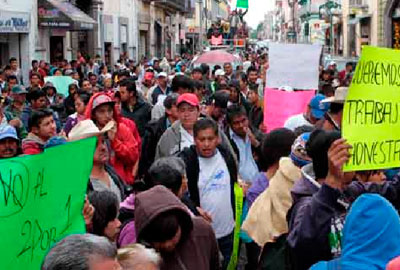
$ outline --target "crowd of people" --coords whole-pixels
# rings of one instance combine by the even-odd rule
[[[348,159],[350,146],[341,137],[342,114],[347,92],[349,68],[335,75],[333,66],[321,73],[321,90],[312,99],[304,113],[290,117],[282,128],[270,130],[264,125],[263,92],[268,61],[267,55],[258,51],[247,51],[242,65],[234,69],[231,62],[211,67],[205,64],[190,70],[186,69],[190,57],[145,61],[137,64],[122,57],[111,72],[99,59],[88,59],[79,55],[75,61],[60,61],[56,66],[34,60],[26,89],[15,57],[10,59],[10,65],[0,72],[1,103],[0,116],[0,159],[42,153],[47,148],[92,136],[98,136],[83,214],[88,234],[68,236],[53,246],[43,261],[42,270],[79,269],[97,270],[106,269],[287,269],[353,269],[398,269],[400,252],[400,179],[395,169],[343,173],[342,167]],[[67,96],[60,95],[55,86],[44,82],[45,76],[71,76],[74,80]],[[337,87],[332,85],[335,76],[343,80]]]
[[[249,37],[247,24],[244,18],[248,10],[244,11],[235,9],[231,13],[228,18],[229,19],[224,20],[220,19],[216,22],[211,24],[207,31],[207,38],[211,46],[228,45],[234,44],[235,45],[243,46],[246,44],[243,40]]]

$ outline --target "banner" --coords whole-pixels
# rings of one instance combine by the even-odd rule
[[[243,8],[248,9],[249,6],[248,1],[249,0],[237,0],[237,3],[236,8]]]
[[[268,88],[280,88],[286,86],[292,87],[293,89],[306,90],[317,90],[319,81],[319,66],[322,47],[319,45],[297,44],[288,44],[270,43],[269,48],[269,68],[267,72],[266,84]]]
[[[28,270],[38,270],[46,253],[55,242],[67,235],[74,233],[85,233],[85,224],[83,219],[82,212],[87,185],[92,166],[96,137],[71,143],[47,149],[42,154],[25,156],[9,159],[0,160],[0,229],[1,235],[0,258],[0,269],[17,270],[23,269]]]
[[[342,124],[343,137],[347,139],[348,143],[352,145],[351,154],[351,158],[345,167],[345,171],[370,170],[400,167],[400,131],[399,127],[400,121],[400,55],[399,51],[388,49],[364,46],[361,58],[356,68],[345,104],[344,108]]]
[[[268,132],[274,129],[283,127],[286,120],[291,116],[298,114],[304,113],[311,99],[314,97],[315,93],[314,91],[296,91],[292,92],[277,90],[266,88],[264,96],[264,124],[267,128],[267,132]]]
[[[56,87],[57,93],[63,94],[65,97],[69,95],[68,89],[69,85],[75,82],[70,76],[48,76],[44,78],[45,83],[50,82]]]

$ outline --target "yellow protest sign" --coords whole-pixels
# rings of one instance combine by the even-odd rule
[[[96,138],[91,138],[47,149],[41,154],[0,160],[0,229],[1,235],[0,262],[0,269],[17,270],[23,269],[28,270],[38,270],[47,252],[54,243],[67,235],[74,233],[85,233],[85,227],[82,212],[87,185],[92,165]]]
[[[383,48],[371,47],[363,47],[362,55],[355,71],[344,108],[342,125],[343,137],[347,139],[352,146],[350,159],[343,170],[350,171],[381,169],[396,167],[400,167],[400,51]]]

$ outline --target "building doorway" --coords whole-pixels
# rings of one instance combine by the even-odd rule
[[[51,36],[50,39],[50,63],[55,63],[64,59],[64,44],[63,37],[61,36]]]

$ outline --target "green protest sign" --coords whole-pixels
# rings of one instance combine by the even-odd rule
[[[350,159],[344,169],[348,171],[382,169],[396,167],[400,167],[400,131],[399,127],[400,121],[400,51],[383,48],[369,47],[367,46],[363,48],[362,55],[355,71],[344,108],[342,124],[343,137],[347,139],[352,146]]]
[[[0,229],[1,235],[0,258],[0,269],[17,270],[23,269],[28,270],[38,270],[46,253],[55,242],[67,235],[74,233],[85,233],[85,227],[82,212],[87,185],[92,165],[96,138],[91,138],[47,149],[44,153],[37,155],[24,156],[11,159],[0,160]]]
[[[56,88],[57,92],[65,96],[67,96],[69,95],[68,88],[70,84],[74,83],[74,80],[69,76],[48,76],[44,78],[45,82],[51,82]]]
[[[248,0],[237,0],[237,4],[236,7],[239,8],[245,8],[247,9],[249,7]]]

